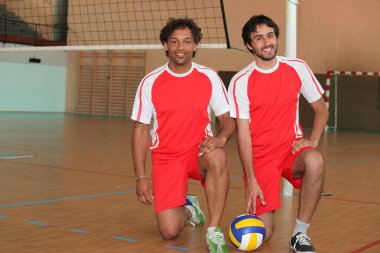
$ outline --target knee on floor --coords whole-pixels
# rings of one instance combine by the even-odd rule
[[[173,240],[177,238],[181,231],[181,229],[179,229],[172,227],[163,227],[165,228],[160,227],[159,229],[161,234],[163,238],[164,239],[169,240]]]

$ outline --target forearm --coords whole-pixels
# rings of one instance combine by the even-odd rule
[[[218,119],[220,123],[220,128],[216,136],[223,139],[225,143],[228,141],[234,132],[236,128],[236,124],[235,119],[231,118],[229,115],[229,113],[227,113],[220,116],[219,115]]]
[[[142,124],[138,122],[136,122],[133,129],[132,140],[132,153],[134,166],[134,170],[136,177],[146,176],[145,166],[148,149],[149,140],[148,125]]]
[[[250,133],[248,120],[242,120],[238,119],[237,122],[238,130],[237,134],[239,155],[245,176],[246,176],[247,182],[251,182],[252,180],[256,181],[255,175],[254,173],[253,162],[252,145]]]
[[[309,138],[309,141],[313,142],[317,146],[322,135],[324,131],[328,120],[329,114],[327,107],[324,102],[322,97],[322,101],[317,101],[316,104],[312,105],[313,108],[315,112],[315,115],[313,123],[313,128]]]
[[[254,172],[253,163],[252,152],[252,148],[250,144],[250,143],[243,139],[249,138],[251,137],[248,136],[244,137],[238,138],[238,147],[239,155],[243,169],[245,177],[246,177],[247,181],[256,180]]]

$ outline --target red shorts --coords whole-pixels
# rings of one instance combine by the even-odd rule
[[[204,180],[200,174],[198,162],[198,146],[197,148],[175,158],[165,159],[165,157],[157,155],[152,155],[152,179],[154,195],[154,204],[156,213],[185,204],[185,200],[188,189],[188,180],[189,178],[202,181],[201,182],[204,186]]]
[[[255,176],[264,194],[266,204],[264,207],[261,203],[260,198],[257,198],[256,205],[256,215],[260,215],[271,211],[279,209],[281,206],[280,196],[281,190],[281,179],[282,177],[288,180],[293,186],[295,188],[299,189],[302,182],[302,178],[292,178],[292,171],[295,160],[302,151],[315,148],[308,146],[301,149],[296,153],[292,154],[291,150],[284,152],[281,157],[276,156],[269,159],[269,157],[266,157],[264,162],[254,160],[254,164]]]

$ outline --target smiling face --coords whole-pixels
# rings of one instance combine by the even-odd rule
[[[276,56],[278,48],[278,41],[273,28],[269,27],[264,24],[256,26],[256,31],[251,33],[251,42],[246,46],[252,50],[255,56],[257,63],[259,67],[267,67],[276,64]]]
[[[197,47],[190,29],[186,27],[185,28],[179,29],[174,30],[172,34],[168,38],[167,42],[164,43],[165,50],[169,51],[168,52],[169,63],[169,67],[173,72],[178,73],[183,73],[187,71],[191,68],[193,53],[196,51]]]

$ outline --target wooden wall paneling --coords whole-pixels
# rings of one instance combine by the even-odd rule
[[[79,58],[80,62],[79,67],[79,76],[77,96],[77,103],[76,112],[83,114],[91,114],[92,108],[92,96],[94,77],[94,53],[87,51],[83,51],[85,52],[80,52],[80,56]]]
[[[88,51],[80,53],[80,63],[78,92],[77,103],[77,112],[84,114],[102,115],[130,117],[137,88],[141,80],[145,76],[146,57],[146,53],[141,51],[137,52],[123,51],[106,51]]]
[[[128,55],[126,51],[113,51],[112,64],[112,74],[110,94],[110,106],[109,115],[114,116],[125,116],[126,93],[127,79],[126,80],[127,70],[127,65]]]
[[[146,60],[146,52],[138,52],[140,53],[135,53],[128,58],[127,84],[126,91],[127,92],[126,97],[126,114],[129,118],[131,115],[134,101],[138,85],[143,78],[145,74]]]
[[[94,78],[95,76],[94,83],[92,102],[92,114],[97,115],[108,115],[108,101],[109,97],[110,75],[110,60],[108,51],[96,51],[95,56],[96,56]]]

